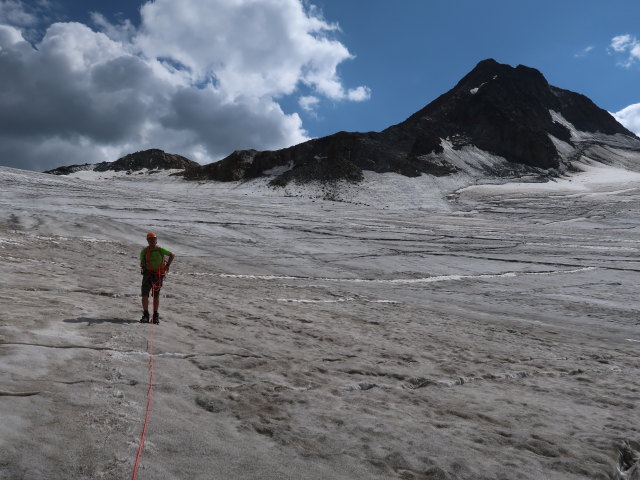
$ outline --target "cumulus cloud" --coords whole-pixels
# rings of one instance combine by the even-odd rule
[[[314,112],[316,108],[320,102],[320,98],[313,96],[301,96],[298,102],[301,108],[305,111],[310,112]]]
[[[627,68],[628,68],[636,62],[640,61],[640,41],[636,37],[629,34],[624,34],[612,38],[610,45],[610,47],[614,52],[623,56],[623,58],[619,64]]]
[[[5,0],[0,3],[0,23],[26,27],[32,26],[36,24],[38,20],[36,15],[26,10],[22,2],[14,0]]]
[[[370,98],[370,90],[365,85],[347,89],[338,74],[338,65],[353,58],[346,47],[332,37],[339,27],[324,20],[314,7],[305,7],[302,0],[240,0],[216,2],[156,0],[141,6],[141,24],[136,27],[126,20],[115,26],[98,12],[91,14],[94,28],[75,22],[51,24],[35,46],[25,40],[23,27],[34,20],[17,0],[0,0],[4,14],[0,18],[0,122],[0,164],[39,170],[66,164],[113,160],[126,153],[151,147],[185,155],[203,163],[218,159],[239,148],[276,149],[304,141],[308,136],[297,113],[285,114],[277,99],[294,94],[302,87],[311,94],[298,100],[301,110],[317,110],[322,97],[335,101],[362,101]]]
[[[49,21],[50,4],[49,0],[31,0],[27,1],[17,0],[0,0],[0,25],[10,25],[19,28],[23,37],[33,43],[37,38],[41,38],[43,32],[41,27]]]
[[[137,32],[137,30],[129,19],[125,19],[119,24],[115,25],[108,21],[106,17],[99,12],[90,12],[90,16],[93,23],[99,30],[105,33],[108,37],[121,42],[130,42]]]
[[[640,136],[640,103],[636,104],[633,104],[617,112],[613,113],[613,116],[624,126],[629,130],[633,132],[638,136]]]

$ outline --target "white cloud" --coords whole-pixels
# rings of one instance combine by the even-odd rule
[[[320,98],[313,96],[303,96],[299,98],[298,103],[302,109],[308,112],[313,112],[320,102]]]
[[[254,96],[292,94],[301,81],[315,89],[318,93],[335,100],[349,99],[335,70],[340,63],[352,58],[346,47],[339,42],[328,38],[328,34],[336,30],[338,26],[326,22],[311,10],[306,13],[300,0],[236,0],[232,2],[203,2],[199,0],[157,0],[144,5],[141,11],[143,26],[135,42],[147,56],[170,58],[187,67],[193,74],[195,80],[200,82],[215,79],[215,86],[230,99],[250,93]]]
[[[594,46],[589,46],[583,49],[579,52],[573,55],[575,56],[573,57],[580,58],[587,56],[594,48]]]
[[[633,104],[619,111],[612,114],[619,122],[629,130],[640,136],[640,103],[636,104]]]
[[[26,10],[21,1],[11,0],[4,0],[0,2],[0,24],[5,24],[23,27],[29,27],[35,25],[38,21],[36,15]]]
[[[91,12],[90,15],[91,19],[95,25],[109,37],[115,40],[120,41],[125,43],[131,41],[137,32],[135,27],[128,18],[118,25],[114,25],[107,20],[105,16],[98,12]]]
[[[32,59],[38,63],[39,57],[50,59],[66,64],[71,71],[86,72],[93,68],[127,54],[120,43],[115,42],[103,33],[95,32],[88,27],[80,23],[56,23],[49,27],[43,39],[38,46],[41,55],[34,54]]]
[[[6,25],[0,25],[0,52],[4,47],[13,45],[20,42],[23,42],[24,40],[20,31],[16,28]]]
[[[50,0],[0,0],[0,25],[4,25],[13,26],[20,29],[23,37],[33,43],[39,38],[41,38],[43,32],[41,27],[48,21],[48,15],[51,9]]]
[[[326,22],[312,6],[305,10],[302,0],[235,0],[231,2],[217,2],[157,0],[146,4],[141,9],[142,24],[136,29],[127,19],[115,26],[99,13],[92,13],[92,20],[99,32],[79,23],[54,23],[48,27],[40,42],[33,46],[26,42],[15,21],[0,28],[0,163],[22,168],[45,169],[63,164],[112,160],[131,151],[155,147],[206,162],[220,158],[239,148],[275,149],[301,142],[308,138],[298,114],[285,114],[278,103],[278,99],[295,93],[302,84],[312,94],[301,98],[299,104],[302,110],[316,110],[323,96],[332,100],[361,101],[370,98],[370,90],[364,86],[346,89],[336,71],[341,62],[353,58],[344,45],[329,37],[339,30],[337,25]],[[3,6],[10,4],[19,12],[20,2],[0,0]]]
[[[623,52],[628,49],[630,45],[632,45],[636,41],[630,34],[628,34],[617,36],[611,39],[611,46],[615,51],[619,52]]]
[[[636,62],[640,60],[640,41],[636,37],[629,34],[624,34],[612,38],[610,45],[614,52],[624,55],[624,59],[620,62],[621,66],[628,68]]]
[[[360,86],[354,89],[349,90],[347,96],[350,100],[359,102],[364,101],[370,99],[371,95],[371,90],[367,87]]]

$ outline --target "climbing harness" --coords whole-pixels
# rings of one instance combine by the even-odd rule
[[[162,287],[165,275],[160,273],[159,271],[150,271],[151,279],[151,297],[154,298],[158,295]],[[155,310],[153,313],[155,314]]]
[[[166,275],[168,267],[160,249],[160,247],[146,247],[145,252],[145,256],[146,268],[149,272],[154,273],[160,276]],[[158,251],[162,257],[161,263],[158,269],[154,269],[150,262],[150,258],[152,251]]]

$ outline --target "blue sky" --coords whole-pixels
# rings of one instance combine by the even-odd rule
[[[512,65],[522,64],[539,69],[553,85],[585,94],[601,107],[617,115],[629,129],[640,133],[640,3],[636,0],[599,1],[427,0],[157,0],[150,2],[131,0],[0,0],[0,116],[0,164],[38,170],[64,164],[114,160],[127,153],[148,148],[161,148],[208,164],[240,148],[275,149],[342,130],[357,131],[381,130],[403,120],[446,91],[481,60],[489,58]]]

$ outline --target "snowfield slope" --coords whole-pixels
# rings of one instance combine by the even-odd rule
[[[546,183],[471,186],[434,200],[431,211],[420,210],[409,192],[390,209],[293,197],[254,185],[186,182],[160,174],[86,180],[0,168],[0,352],[3,376],[0,391],[0,479],[123,479],[131,475],[144,417],[149,377],[149,326],[140,324],[138,254],[150,229],[177,257],[162,292],[161,323],[155,330],[155,379],[149,427],[138,478],[303,479],[487,479],[560,480],[637,478],[640,373],[637,293],[640,213],[640,180],[635,172],[594,164],[566,178]]]

